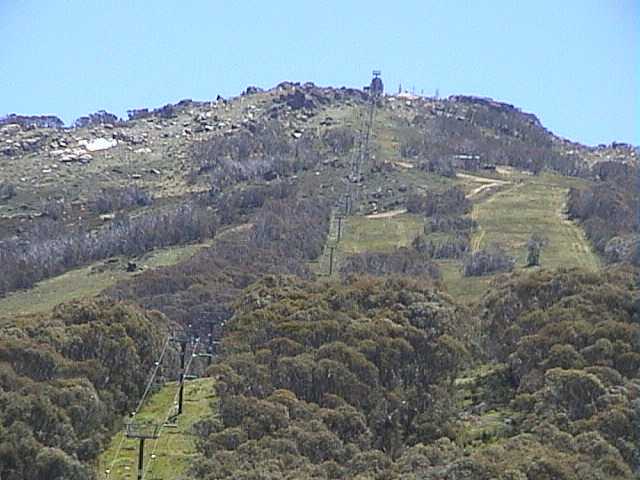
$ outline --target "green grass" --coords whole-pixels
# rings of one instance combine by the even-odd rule
[[[538,232],[548,239],[548,244],[543,250],[541,256],[541,266],[545,268],[572,267],[581,267],[589,269],[597,269],[601,263],[593,251],[582,229],[576,224],[567,220],[564,212],[568,187],[576,181],[553,175],[545,175],[540,177],[534,177],[521,183],[517,183],[493,195],[486,200],[474,206],[473,216],[480,226],[471,244],[476,248],[483,248],[493,243],[499,244],[517,258],[517,266],[523,267],[526,263],[527,241],[533,233]]]
[[[94,296],[110,286],[135,274],[127,273],[126,269],[127,259],[117,257],[112,264],[105,261],[97,262],[91,265],[72,270],[61,275],[40,282],[32,289],[14,292],[0,299],[0,316],[24,315],[47,311],[61,303],[86,297]],[[191,244],[155,250],[132,260],[145,268],[156,268],[175,264],[191,256],[208,244]]]
[[[511,434],[512,428],[507,425],[506,420],[513,417],[514,413],[509,410],[502,409],[500,410],[492,410],[479,415],[472,416],[461,422],[462,431],[458,434],[457,442],[461,445],[465,446],[470,444],[476,446],[484,444],[496,442],[502,437],[507,437]]]
[[[600,262],[579,225],[567,220],[564,213],[568,188],[583,185],[586,181],[549,173],[534,177],[514,170],[509,176],[494,174],[496,178],[511,182],[476,199],[472,215],[480,226],[472,239],[474,249],[483,248],[492,243],[498,243],[517,259],[516,268],[525,268],[527,252],[527,242],[532,233],[539,232],[549,240],[541,255],[542,268],[579,267],[590,269],[599,269]],[[395,248],[409,246],[413,240],[423,229],[423,219],[420,215],[402,214],[387,218],[368,218],[364,216],[352,216],[345,219],[342,238],[335,252],[335,262],[338,266],[344,256],[368,251],[377,252],[389,252]],[[443,282],[452,296],[460,301],[468,303],[478,300],[488,288],[494,276],[474,277],[463,277],[461,269],[461,262],[453,260],[439,260],[438,265],[441,270]],[[456,182],[470,191],[481,184],[468,178],[460,178]],[[315,265],[317,273],[326,273],[328,269],[328,258],[323,258]],[[432,175],[423,181],[427,188],[435,188],[440,177]],[[406,174],[415,174],[414,169]]]
[[[420,215],[402,214],[389,218],[367,218],[363,216],[351,216],[346,219],[342,240],[339,245],[339,251],[343,254],[353,254],[367,251],[388,252],[398,247],[409,246],[415,237],[423,230],[424,222]]]
[[[515,412],[503,406],[496,409],[496,404],[490,409],[474,411],[474,407],[479,407],[484,397],[483,390],[487,388],[484,384],[484,378],[491,374],[496,367],[491,364],[481,364],[464,372],[455,380],[456,392],[456,398],[467,414],[462,417],[458,425],[459,429],[456,440],[462,446],[472,445],[477,446],[493,443],[511,434],[512,429],[509,425],[509,420],[517,416]]]
[[[214,395],[213,379],[205,378],[186,382],[183,412],[177,422],[177,427],[164,427],[158,440],[149,439],[145,441],[145,451],[144,460],[147,480],[164,480],[180,478],[185,472],[196,455],[195,438],[191,432],[193,424],[211,412]],[[106,478],[106,470],[111,468],[110,480],[131,479],[136,478],[139,440],[123,438],[124,433],[121,432],[114,436],[108,449],[100,456],[97,467],[98,479]],[[175,381],[167,384],[148,401],[136,418],[141,422],[150,422],[161,423],[174,403],[178,386]],[[123,441],[120,450],[117,446]],[[150,457],[155,453],[155,459]]]
[[[311,263],[310,267],[317,275],[327,275],[329,270],[329,245],[336,245],[334,252],[334,278],[338,275],[340,265],[345,256],[361,253],[366,251],[377,252],[388,252],[398,247],[408,246],[423,229],[423,223],[419,215],[401,214],[391,218],[368,218],[364,216],[352,215],[343,220],[341,240],[336,246],[337,231],[337,221],[332,221],[331,229],[328,241],[323,254],[316,262]]]
[[[400,160],[400,140],[402,136],[399,128],[396,126],[399,120],[390,112],[383,110],[378,113],[375,120],[374,129],[376,145],[378,149],[377,154],[381,156],[384,160]]]
[[[436,262],[440,270],[442,276],[442,280],[447,289],[447,292],[458,301],[465,303],[469,303],[479,299],[488,288],[490,283],[493,279],[493,276],[472,277],[467,277],[463,276],[461,268],[461,262],[454,260],[440,260]]]
[[[344,256],[368,251],[375,252],[388,252],[396,248],[409,246],[415,237],[422,232],[424,224],[422,217],[418,215],[403,214],[388,218],[373,219],[362,216],[350,216],[345,221],[342,239],[337,248],[335,259],[338,264]],[[462,277],[460,262],[449,260],[442,260],[437,262],[442,274],[443,281],[449,293],[455,298],[464,302],[475,300],[480,297],[487,288],[492,277]],[[435,241],[444,235],[433,235]]]

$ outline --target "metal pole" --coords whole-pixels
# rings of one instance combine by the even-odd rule
[[[179,416],[182,412],[183,408],[183,403],[184,383],[184,375],[185,374],[181,373],[180,378],[179,399],[178,410],[178,414]]]
[[[337,218],[338,222],[338,228],[337,237],[337,241],[339,242],[341,238],[341,232],[342,220],[342,216],[338,216]]]
[[[179,416],[182,412],[183,406],[184,383],[185,367],[186,342],[181,342],[181,370],[180,377],[179,396],[178,409],[177,413]]]
[[[185,341],[181,341],[181,348],[180,365],[181,371],[184,372],[185,364],[186,344],[188,343]]]
[[[144,444],[145,438],[140,438],[139,449],[138,466],[137,479],[140,480],[142,479],[143,471],[143,464],[144,448]]]
[[[329,276],[331,276],[333,272],[333,265],[334,251],[335,247],[331,246],[333,247],[330,247],[330,261],[329,272]]]
[[[208,366],[210,366],[212,362],[213,348],[213,333],[211,332],[208,337],[208,352],[210,356],[208,358],[207,362]],[[211,330],[213,330],[213,323],[211,323]]]

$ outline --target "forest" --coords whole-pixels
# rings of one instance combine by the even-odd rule
[[[357,277],[338,283],[306,282],[290,277],[268,277],[248,289],[226,331],[222,358],[209,372],[217,379],[220,417],[203,420],[198,427],[202,460],[193,467],[194,478],[369,478],[580,479],[631,478],[640,461],[640,385],[637,373],[640,366],[640,304],[636,292],[637,275],[625,269],[598,274],[570,271],[514,277],[483,299],[483,313],[478,319],[422,279]],[[492,359],[494,368],[473,380],[472,390],[487,410],[508,412],[508,422],[499,429],[484,432],[478,440],[470,436],[456,376],[483,359]]]
[[[639,245],[637,235],[640,219],[637,208],[640,204],[640,195],[638,191],[638,182],[639,174],[637,166],[612,162],[603,162],[597,165],[596,172],[600,181],[589,188],[583,189],[572,189],[569,193],[568,206],[569,214],[580,221],[592,243],[608,262],[613,263],[624,261],[631,261],[637,265],[640,260]]]
[[[62,304],[51,313],[20,318],[14,325],[0,325],[0,474],[3,479],[16,480],[49,478],[74,480],[94,478],[92,464],[108,442],[115,428],[119,428],[123,413],[136,407],[134,401],[141,396],[147,373],[158,355],[169,329],[169,321],[157,312],[144,311],[134,306],[101,299]]]

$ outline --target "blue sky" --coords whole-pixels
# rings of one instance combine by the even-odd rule
[[[368,83],[372,69],[381,68],[387,90],[397,90],[399,84],[429,95],[476,94],[508,102],[537,115],[547,127],[559,135],[588,144],[626,141],[640,146],[640,0],[434,1],[308,1],[71,0],[0,0],[0,113],[56,114],[68,123],[84,114],[103,109],[124,116],[127,109],[159,106],[185,98],[203,100],[239,94],[248,84],[268,88],[284,80],[312,81],[319,85],[360,86]]]

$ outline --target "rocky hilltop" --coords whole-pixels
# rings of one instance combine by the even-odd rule
[[[190,185],[186,178],[191,169],[190,151],[193,145],[218,136],[252,136],[262,123],[276,122],[295,140],[307,132],[320,136],[349,117],[351,108],[366,103],[366,92],[345,88],[322,88],[309,83],[301,84],[284,82],[266,92],[251,86],[238,97],[207,102],[186,100],[159,108],[130,110],[128,120],[121,120],[111,114],[101,112],[80,118],[72,128],[65,128],[57,117],[33,117],[10,115],[0,122],[0,156],[4,182],[15,186],[16,200],[2,206],[3,215],[38,211],[32,197],[60,197],[61,189],[68,200],[80,202],[90,189],[101,188],[135,179],[155,190],[158,196],[174,196],[197,190],[199,185]],[[473,168],[475,158],[482,158],[481,163],[520,166],[531,168],[552,167],[576,175],[588,175],[588,168],[601,161],[637,162],[638,149],[625,144],[588,147],[557,137],[543,127],[535,115],[522,112],[514,106],[485,98],[457,95],[442,100],[403,94],[381,99],[380,111],[409,127],[424,131],[429,139],[427,145],[411,144],[412,138],[394,139],[403,145],[407,157],[424,157],[426,150],[433,161],[458,155],[457,162]],[[522,151],[528,154],[523,166]]]

